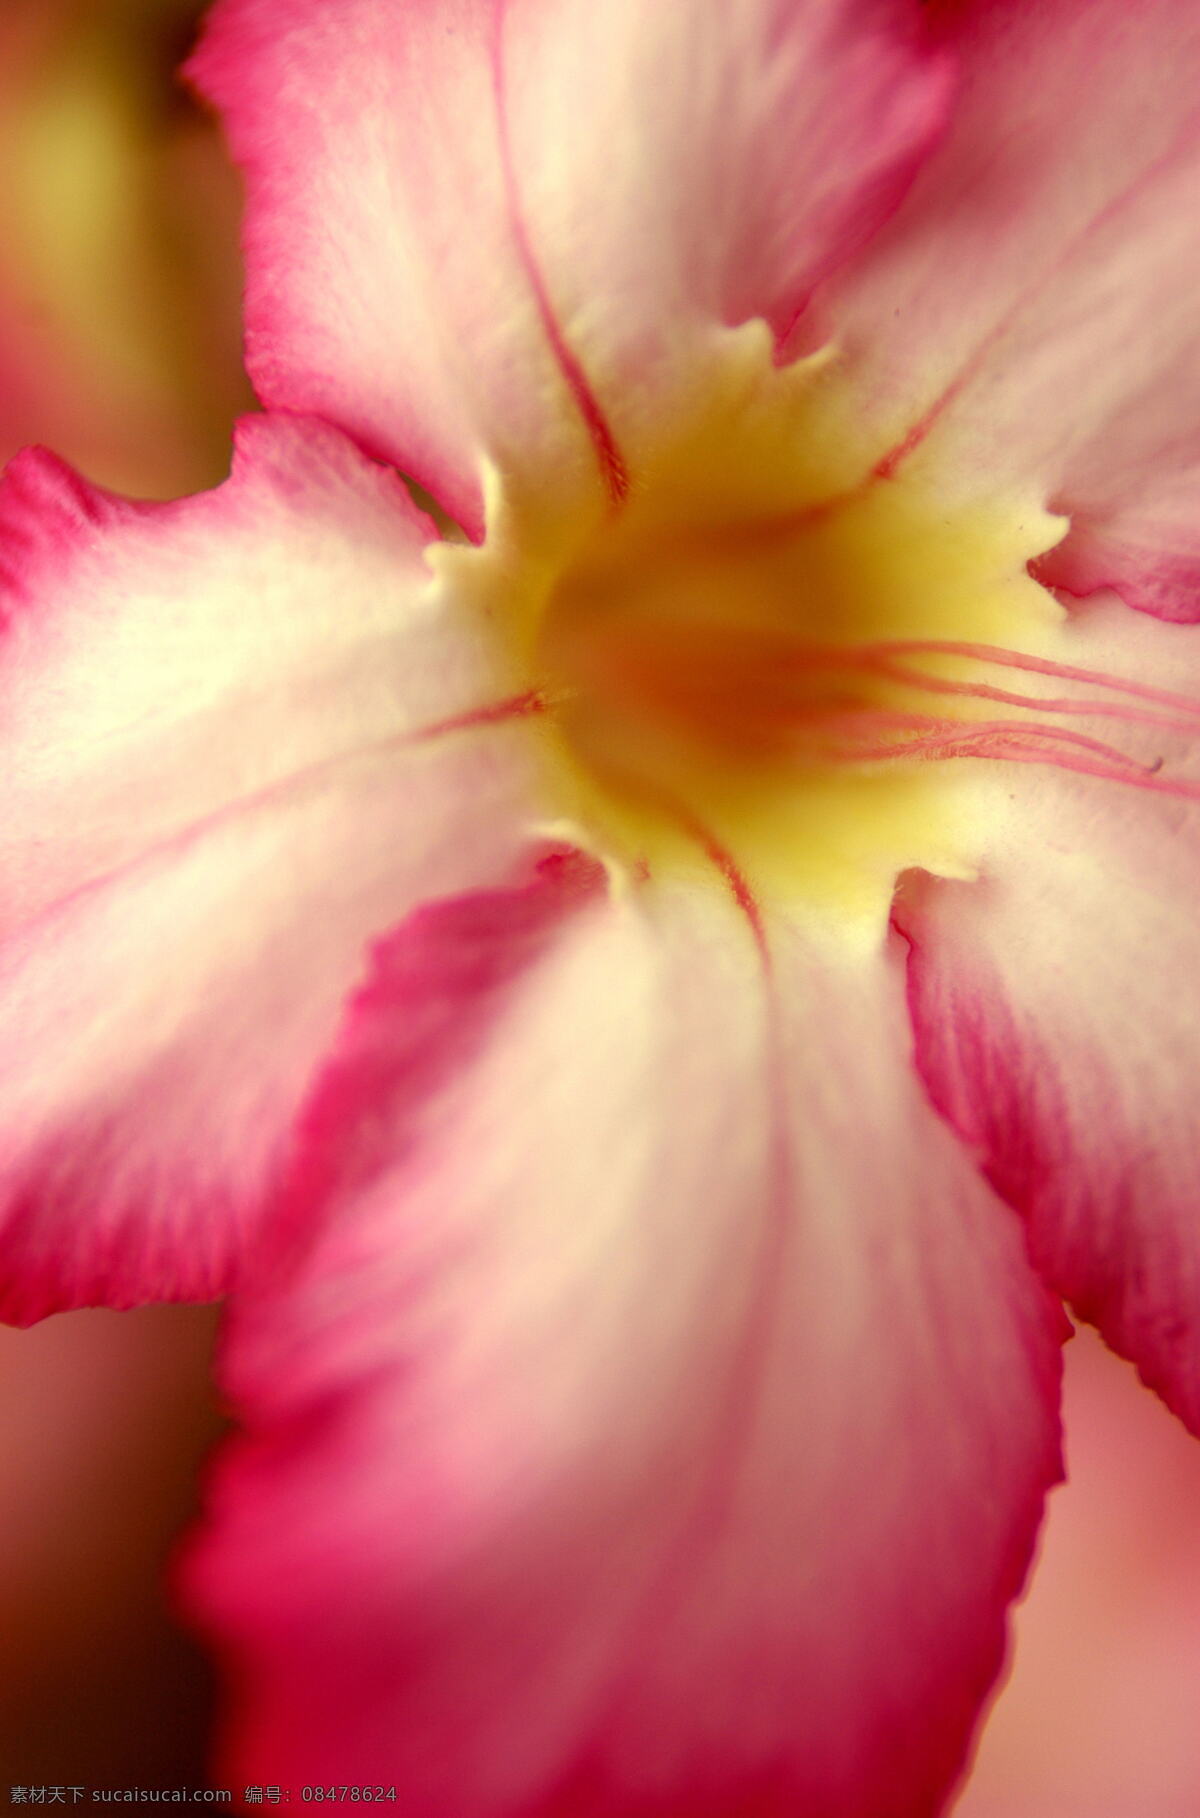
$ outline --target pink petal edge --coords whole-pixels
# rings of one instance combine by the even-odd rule
[[[488,648],[448,610],[422,556],[431,528],[398,484],[330,428],[297,419],[261,419],[242,425],[233,477],[213,493],[165,506],[131,505],[88,486],[53,458],[33,451],[12,464],[0,494],[5,590],[0,648],[0,702],[11,760],[0,837],[0,1220],[4,1317],[22,1323],[64,1306],[217,1296],[236,1275],[313,1069],[325,1055],[370,938],[419,899],[503,868],[521,829],[526,787],[519,728],[498,723],[423,742],[421,728],[490,699]]]
[[[1194,403],[1200,388],[1200,329],[1193,304],[1197,275],[1194,223],[1200,166],[1200,19],[1184,0],[1051,0],[1015,7],[1002,0],[947,0],[929,15],[963,68],[963,87],[951,129],[889,224],[818,295],[808,333],[836,337],[861,412],[884,448],[927,463],[939,486],[986,492],[1016,484],[1072,518],[1070,534],[1039,566],[1046,582],[1080,593],[1112,586],[1131,605],[1166,618],[1200,617],[1200,439]]]
[[[865,240],[895,206],[946,121],[953,71],[906,0],[758,0],[715,10],[691,0],[649,11],[636,0],[460,1],[389,8],[368,0],[219,0],[190,74],[220,109],[247,182],[247,362],[264,401],[324,414],[419,480],[475,539],[482,536],[484,459],[521,484],[576,500],[603,480],[629,469],[694,371],[707,335],[760,314],[783,336],[817,281]]]
[[[235,1781],[369,1778],[393,1785],[409,1818],[631,1818],[925,1817],[955,1777],[1003,1651],[1003,1611],[1023,1581],[1046,1488],[1059,1477],[1055,1408],[1061,1316],[1028,1269],[1016,1223],[988,1194],[911,1079],[896,966],[836,967],[783,925],[772,929],[775,998],[743,915],[719,893],[610,898],[590,860],[561,853],[515,888],[426,906],[383,942],[305,1117],[305,1146],[272,1236],[274,1264],[234,1305],[221,1371],[244,1430],[220,1460],[186,1576],[188,1601],[224,1657],[236,1688],[222,1771]]]
[[[1200,1036],[1192,984],[1200,974],[1196,904],[1200,889],[1200,803],[1122,788],[1089,777],[1046,770],[1008,778],[1009,815],[974,883],[907,877],[897,897],[895,919],[910,944],[909,994],[918,1066],[935,1104],[973,1151],[994,1187],[1027,1221],[1032,1259],[1049,1285],[1126,1357],[1193,1431],[1200,1433],[1200,1158],[1193,1083],[1200,1068]],[[1130,680],[1178,688],[1200,669],[1200,628],[1162,625],[1111,600],[1078,613],[1074,635],[1080,661]],[[1198,781],[1195,743],[1159,730],[1153,736],[1167,775]]]

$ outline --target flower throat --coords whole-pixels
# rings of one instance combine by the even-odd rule
[[[1110,741],[1093,722],[1195,731],[1200,705],[1067,663],[1064,609],[1027,571],[1063,534],[1064,522],[1025,502],[945,503],[934,462],[884,458],[868,468],[838,409],[838,380],[826,355],[782,371],[771,364],[765,338],[753,326],[729,333],[692,407],[612,494],[607,512],[586,514],[521,588],[520,533],[504,553],[505,595],[490,608],[509,639],[522,710],[536,711],[550,794],[562,817],[610,861],[642,871],[704,863],[703,852],[724,851],[756,891],[878,920],[902,870],[917,865],[942,875],[971,875],[979,858],[978,768],[966,758],[1045,764],[1145,787],[1192,792]]]

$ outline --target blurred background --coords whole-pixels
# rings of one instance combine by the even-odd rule
[[[239,366],[238,190],[214,125],[175,76],[204,9],[193,0],[3,0],[0,4],[0,439],[8,452],[34,438],[67,453],[90,475],[115,488],[148,496],[169,496],[211,484],[226,470],[229,423],[249,397]]]
[[[239,367],[238,187],[216,129],[175,77],[203,9],[191,0],[0,0],[0,459],[31,440],[49,444],[101,484],[143,497],[167,497],[213,485],[227,472],[231,419],[252,403]],[[197,1473],[221,1426],[208,1383],[215,1311],[159,1308],[133,1314],[85,1313],[50,1321],[28,1334],[0,1329],[0,1776],[10,1785],[169,1785],[201,1782],[214,1692],[206,1662],[171,1620],[163,1577],[173,1544],[195,1507]],[[1068,1346],[1066,1419],[1070,1484],[1054,1494],[1033,1591],[1017,1615],[1015,1663],[990,1717],[956,1818],[1196,1818],[1200,1811],[1200,1450],[1089,1333]]]
[[[192,0],[0,0],[0,461],[31,440],[51,445],[102,485],[143,497],[167,497],[213,485],[227,472],[231,419],[253,402],[239,367],[238,187],[214,125],[175,77],[203,9]],[[127,1315],[91,1312],[50,1321],[28,1334],[0,1329],[0,1773],[5,1785],[166,1785],[202,1781],[212,1699],[211,1675],[198,1651],[171,1622],[161,1581],[171,1546],[195,1506],[197,1469],[219,1426],[208,1383],[214,1310],[158,1308]]]
[[[1053,1493],[1030,1592],[1016,1613],[1012,1667],[984,1729],[971,1776],[953,1818],[1197,1818],[1200,1813],[1200,1446],[1089,1329],[1081,1328],[1066,1348],[1064,1416],[1068,1482]]]

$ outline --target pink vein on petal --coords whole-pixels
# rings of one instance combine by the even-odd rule
[[[404,736],[404,742],[424,743],[460,731],[471,730],[516,719],[535,716],[548,710],[549,702],[537,688],[481,706],[430,724]]]
[[[568,343],[549,296],[548,290],[531,242],[521,206],[509,135],[503,37],[508,0],[498,0],[494,15],[492,74],[501,164],[515,246],[552,351],[589,434],[612,506],[621,507],[629,492],[629,471],[610,425],[579,360]]]
[[[763,916],[751,886],[730,852],[698,818],[681,805],[672,805],[678,824],[698,845],[727,886],[736,907],[747,923],[759,961],[764,991],[765,1024],[764,1083],[770,1133],[762,1236],[753,1268],[743,1331],[727,1370],[725,1389],[713,1414],[711,1456],[670,1555],[645,1596],[635,1619],[637,1629],[653,1637],[671,1620],[673,1606],[685,1592],[690,1563],[719,1537],[738,1483],[740,1461],[753,1437],[753,1398],[762,1373],[784,1274],[783,1259],[789,1233],[789,1212],[794,1199],[794,1165],[789,1131],[782,1017]],[[642,1651],[631,1644],[626,1655],[633,1664],[614,1673],[591,1733],[600,1736],[637,1671]],[[555,1791],[565,1810],[587,1773],[586,1745]]]
[[[535,689],[475,709],[324,758],[207,813],[164,836],[153,840],[138,854],[62,894],[26,922],[5,931],[8,940],[50,923],[75,903],[137,874],[139,869],[168,853],[181,853],[198,840],[241,816],[285,800],[357,759],[373,757],[385,751],[423,746],[460,732],[480,730],[542,713],[547,705]]]

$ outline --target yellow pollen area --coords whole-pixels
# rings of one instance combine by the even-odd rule
[[[487,545],[461,557],[481,563],[482,596],[507,648],[515,692],[537,690],[546,707],[535,726],[544,765],[547,820],[569,823],[592,849],[634,873],[713,870],[702,840],[719,844],[759,896],[878,927],[900,871],[916,865],[942,875],[971,875],[980,852],[970,762],[917,750],[930,725],[997,718],[996,708],[976,698],[931,693],[897,675],[880,647],[909,640],[997,645],[1035,655],[1048,650],[1063,612],[1026,571],[1027,562],[1059,539],[1063,524],[1029,503],[946,504],[933,460],[889,478],[870,477],[873,455],[854,431],[836,361],[820,356],[796,368],[774,369],[764,334],[750,328],[725,335],[669,429],[647,433],[631,451],[631,494],[619,508],[583,512],[565,527],[539,525],[536,501],[494,517]],[[923,675],[960,682],[984,675],[975,660],[924,651],[903,661]]]

